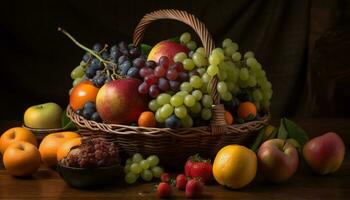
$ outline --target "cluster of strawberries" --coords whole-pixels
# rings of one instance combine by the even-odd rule
[[[210,160],[204,160],[198,154],[193,156],[189,157],[184,167],[185,174],[179,174],[175,177],[171,177],[170,173],[163,173],[160,178],[161,182],[157,188],[157,193],[158,197],[163,198],[170,197],[172,194],[172,187],[170,186],[175,186],[178,190],[185,191],[186,198],[196,198],[200,197],[203,193],[204,189],[204,185],[212,181],[212,165]]]

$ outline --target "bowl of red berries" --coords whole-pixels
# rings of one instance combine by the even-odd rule
[[[123,168],[120,166],[119,161],[118,151],[116,145],[104,138],[99,137],[97,138],[84,138],[80,146],[71,150],[66,157],[59,161],[57,168],[58,172],[62,178],[69,186],[77,188],[95,188],[104,186],[112,184],[117,182],[122,179],[123,173]]]

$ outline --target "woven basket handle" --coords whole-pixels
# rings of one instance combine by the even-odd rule
[[[154,21],[161,19],[171,19],[179,21],[184,23],[188,25],[196,32],[202,42],[207,58],[215,46],[212,37],[207,29],[203,23],[197,18],[193,15],[183,11],[171,9],[167,9],[165,10],[160,10],[152,12],[147,14],[141,19],[139,23],[135,29],[133,37],[133,45],[138,46],[143,38],[146,28]],[[212,132],[215,133],[219,133],[225,131],[226,124],[224,117],[224,106],[220,102],[220,97],[217,91],[217,87],[216,86],[218,82],[218,77],[215,75],[212,79],[210,85],[211,93],[213,100],[214,105],[213,108],[213,114],[211,122]]]

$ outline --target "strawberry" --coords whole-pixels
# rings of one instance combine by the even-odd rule
[[[160,177],[161,182],[169,183],[170,179],[170,174],[168,173],[162,173]]]
[[[191,158],[193,157],[190,157],[185,164],[185,165],[184,169],[185,173],[186,176],[190,176],[190,172],[193,164],[193,162]]]
[[[168,183],[162,182],[158,185],[157,189],[157,193],[158,197],[162,198],[166,198],[171,196],[172,192],[172,188],[171,187]]]
[[[199,177],[203,183],[207,183],[211,180],[212,176],[212,166],[210,162],[197,162],[193,164],[191,171],[191,176],[192,178]]]
[[[204,188],[204,185],[200,180],[196,179],[192,179],[188,181],[186,185],[186,189],[185,193],[187,198],[197,198],[201,196],[203,192]]]
[[[179,190],[185,190],[187,182],[187,177],[183,174],[179,174],[178,176],[177,174],[176,181],[176,188]]]
[[[189,157],[185,165],[185,175],[193,178],[200,177],[204,184],[211,180],[212,176],[212,166],[210,162],[210,160],[205,160],[202,158],[197,154],[196,155]]]

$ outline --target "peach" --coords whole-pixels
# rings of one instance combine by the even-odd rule
[[[0,139],[0,150],[3,155],[7,147],[11,144],[16,141],[25,141],[37,146],[37,140],[35,136],[31,131],[21,127],[15,127],[8,130],[3,133]]]
[[[32,174],[37,171],[40,166],[41,161],[41,157],[37,147],[32,144],[28,142],[22,141],[15,141],[15,142],[8,146],[8,147],[4,153],[3,160],[4,165],[6,169],[11,175],[16,176],[28,176]]]
[[[39,150],[42,158],[42,162],[47,166],[52,166],[56,164],[58,160],[57,159],[57,152],[60,146],[69,139],[81,137],[78,133],[72,132],[58,132],[56,133],[52,133],[44,137],[39,147]]]
[[[322,175],[326,174],[333,173],[338,170],[342,163],[344,158],[345,152],[345,145],[343,141],[335,132],[329,132],[314,138],[309,141],[305,145],[303,149],[303,155],[305,160],[310,167],[317,173]]]
[[[57,151],[57,160],[59,161],[68,155],[69,153],[72,149],[81,145],[81,138],[72,138],[74,139],[69,139],[60,146]]]

